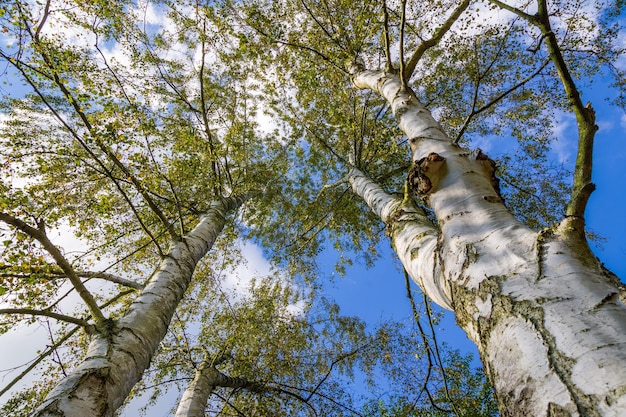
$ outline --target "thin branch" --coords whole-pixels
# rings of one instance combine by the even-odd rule
[[[417,326],[426,350],[426,355],[428,363],[427,366],[427,371],[421,388],[419,392],[418,399],[422,392],[427,392],[429,399],[432,399],[428,390],[428,385],[432,371],[433,365],[431,354],[430,342],[426,333],[423,328],[414,299],[411,292],[410,285],[409,273],[404,269],[406,296],[409,299],[414,321]]]
[[[319,414],[313,405],[309,401],[312,394],[307,398],[305,399],[304,397],[297,393],[293,392],[292,391],[280,388],[274,388],[273,391],[282,393],[286,394],[295,398],[310,408],[315,416],[318,416]]]
[[[300,2],[304,7],[309,15],[332,42],[337,45],[340,49],[345,50],[345,49],[338,41],[335,36],[328,31],[325,26],[318,19],[314,13],[313,13],[304,0],[300,0]]]
[[[52,359],[51,359],[53,363],[55,363],[59,366],[62,373],[63,377],[67,377],[66,367],[64,364],[60,354],[58,350],[55,350]],[[48,331],[49,340],[50,340],[53,345],[55,344],[53,331],[50,325],[50,321],[46,319],[46,327]]]
[[[58,313],[53,312],[49,310],[39,310],[27,308],[8,308],[4,309],[0,309],[0,314],[15,315],[20,315],[43,316],[48,317],[53,319],[70,323],[86,328],[90,326],[89,322],[84,320]]]
[[[430,39],[422,41],[415,51],[406,65],[403,73],[404,79],[408,81],[412,76],[417,64],[426,51],[437,44],[449,30],[467,8],[471,1],[469,0],[464,0],[452,13],[444,23],[438,28]]]
[[[369,344],[365,344],[367,345],[360,346],[350,352],[345,353],[338,356],[331,364],[326,374],[318,383],[312,391],[310,391],[309,395],[304,402],[308,402],[311,398],[318,390],[321,386],[328,378],[331,374],[335,365],[350,357],[355,355],[359,352],[365,348],[369,346]]]
[[[44,248],[53,258],[57,264],[64,272],[87,306],[99,330],[106,333],[106,319],[90,292],[85,287],[69,262],[63,255],[56,245],[51,242],[46,235],[43,221],[38,222],[38,228],[33,228],[21,220],[14,217],[4,212],[0,212],[0,220],[15,227],[41,243]]]
[[[143,284],[112,274],[101,271],[79,271],[75,271],[77,276],[82,278],[97,279],[101,279],[124,286],[140,290],[144,288]],[[61,270],[57,271],[22,273],[0,272],[0,277],[8,277],[22,279],[26,279],[31,277],[36,274],[49,280],[67,278],[67,275]],[[11,269],[13,266],[1,266],[0,270],[5,269]]]
[[[77,271],[77,274],[79,277],[93,279],[91,278],[102,279],[114,283],[121,285],[139,290],[141,290],[144,288],[144,284],[131,280],[112,274],[101,271]]]
[[[72,128],[45,96],[26,72],[22,66],[29,67],[22,62],[12,59],[8,61],[21,73],[25,80],[59,122],[81,146],[98,165],[100,165],[106,174],[113,182],[116,187],[131,209],[145,233],[149,236],[156,247],[160,255],[165,256],[158,242],[142,220],[132,202],[111,171],[89,147],[76,131]],[[1,51],[0,56],[9,59]],[[57,74],[52,78],[58,79]]]
[[[53,353],[75,333],[83,326],[77,326],[70,330],[46,350],[33,360],[29,366],[0,390],[0,397],[9,390],[40,363],[47,357]],[[122,292],[117,295],[107,302],[101,305],[100,308],[105,308],[120,298],[133,292],[130,290],[128,291]]]
[[[107,156],[128,178],[156,216],[160,219],[164,226],[169,232],[173,240],[180,240],[180,237],[172,224],[152,199],[150,195],[140,182],[120,160],[110,148],[106,146],[102,140],[98,138],[97,134],[86,115],[60,78],[55,74],[55,82],[61,91],[68,99],[87,129],[94,137],[96,144]],[[136,109],[136,106],[127,94],[121,81],[115,72],[109,65],[104,54],[100,50],[96,41],[96,48],[100,53],[108,71],[113,76],[130,106]],[[49,68],[54,69],[54,66],[49,61],[47,55],[41,53],[42,57]],[[117,140],[117,135],[115,131],[111,130],[108,132]]]
[[[4,387],[0,391],[0,396],[1,396],[8,391],[18,382],[29,373],[40,363],[47,357],[53,353],[75,333],[83,326],[77,326],[64,335],[51,346],[32,361],[32,363],[17,376],[12,380]]]
[[[386,0],[383,0],[383,6],[384,24],[383,28],[384,34],[384,43],[386,63],[385,72],[393,72],[393,67],[391,59],[390,43],[389,28],[389,15]]]
[[[407,79],[405,70],[404,53],[404,41],[406,18],[406,0],[401,0],[401,17],[400,28],[399,51],[399,58],[400,64],[399,70],[400,74],[401,92],[406,91],[407,83]]]
[[[549,63],[551,61],[546,60],[537,70],[521,81],[507,90],[501,93],[477,110],[473,109],[471,113],[466,118],[463,125],[457,134],[454,143],[458,143],[468,127],[473,117],[489,109],[511,93],[522,87],[541,73]],[[477,92],[477,88],[475,94],[474,100],[476,100]]]
[[[443,362],[440,355],[438,344],[434,327],[432,313],[431,309],[430,302],[427,296],[423,292],[423,301],[426,308],[427,315],[433,341],[435,355],[442,373],[442,377],[444,384],[444,386],[446,397],[450,403],[455,415],[459,416],[460,415],[454,403],[451,398],[448,385],[448,380],[444,366]]]
[[[219,185],[221,182],[220,173],[218,163],[218,156],[215,150],[215,146],[212,133],[209,125],[208,116],[208,110],[206,106],[205,87],[205,78],[204,74],[206,61],[206,42],[202,38],[201,45],[201,57],[199,74],[200,92],[200,100],[202,123],[203,128],[208,142],[211,160],[211,165],[215,181],[216,181],[214,192],[218,195],[220,194]],[[203,25],[206,25],[206,20],[203,20]]]
[[[46,3],[44,9],[42,18],[37,26],[34,36],[34,37],[38,41],[41,30],[45,24],[46,21],[49,16],[50,2],[50,0],[46,0]]]
[[[359,417],[364,417],[364,415],[346,405],[341,403],[328,395],[316,391],[315,395],[324,399],[332,403],[336,406],[344,409]],[[310,389],[297,387],[282,383],[274,383],[279,386],[306,392],[310,392]]]
[[[259,28],[247,23],[252,29],[261,35],[273,41],[282,45],[304,50],[311,52],[318,56],[335,68],[347,75],[350,75],[350,72],[343,67],[337,64],[330,58],[321,52],[313,48],[308,46],[295,43],[294,42],[284,41],[271,36]]]
[[[219,398],[221,400],[230,407],[241,417],[248,417],[248,416],[239,410],[229,399],[224,397],[218,393],[214,391],[212,394]],[[234,389],[231,391],[233,392],[236,390]]]

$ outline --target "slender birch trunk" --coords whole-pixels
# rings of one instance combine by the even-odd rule
[[[477,345],[484,365],[497,394],[502,416],[626,416],[626,310],[623,286],[616,277],[602,267],[589,248],[584,236],[583,225],[579,218],[569,217],[553,228],[536,233],[518,222],[502,202],[494,175],[494,164],[479,150],[472,152],[455,145],[409,89],[403,90],[398,76],[378,71],[358,71],[352,80],[356,86],[378,92],[390,103],[400,127],[410,140],[414,165],[409,177],[410,185],[435,212],[438,224],[434,226],[415,204],[387,195],[381,188],[354,169],[348,174],[353,189],[387,225],[392,244],[411,277],[433,301],[455,313],[457,322]]]
[[[196,371],[193,379],[184,392],[176,411],[176,417],[204,417],[208,399],[214,390],[216,386],[214,382],[214,374],[218,371],[214,368],[203,363]]]
[[[120,407],[133,387],[141,378],[153,355],[166,333],[169,323],[190,282],[197,263],[210,249],[224,226],[227,214],[241,205],[244,199],[237,197],[231,197],[214,203],[195,228],[179,242],[173,242],[170,250],[161,263],[160,267],[121,319],[110,321],[109,335],[93,334],[86,356],[78,367],[54,388],[34,415],[40,417],[61,417],[112,416],[116,409]]]
[[[194,377],[184,392],[176,411],[176,417],[204,417],[208,399],[215,389],[219,387],[242,388],[257,392],[263,389],[261,385],[242,378],[234,378],[226,375],[221,372],[213,365],[208,362],[203,362],[196,370]]]

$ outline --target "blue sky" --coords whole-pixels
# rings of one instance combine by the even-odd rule
[[[607,241],[592,243],[593,250],[606,266],[623,279],[626,275],[626,180],[626,116],[622,110],[608,104],[606,100],[614,97],[616,93],[601,80],[590,86],[582,88],[584,102],[591,101],[595,108],[599,127],[594,150],[594,170],[593,179],[597,187],[590,200],[587,211],[587,224],[589,229]],[[358,316],[373,325],[391,320],[411,321],[410,306],[405,294],[404,277],[394,255],[387,244],[383,243],[382,256],[373,268],[367,269],[358,264],[348,268],[344,277],[339,277],[324,289],[325,293],[333,298],[340,304],[343,314]],[[16,353],[23,344],[29,344],[32,352],[43,346],[33,346],[34,334],[46,329],[32,329],[22,334],[0,337],[0,352],[7,352],[1,354],[0,370],[24,361],[25,356],[8,362],[8,352]],[[575,155],[575,125],[569,116],[565,116],[561,126],[559,140],[555,145],[553,155],[559,161],[571,166]],[[440,325],[439,339],[466,352],[477,352],[474,347],[454,324],[453,316],[449,313]],[[331,270],[334,262],[333,255],[329,254],[319,261]],[[149,416],[168,415],[163,412],[156,411]],[[489,142],[481,145],[488,153]],[[8,91],[5,85],[0,93],[5,95]],[[133,411],[129,410],[125,415],[134,416]],[[6,395],[0,402],[6,401]]]

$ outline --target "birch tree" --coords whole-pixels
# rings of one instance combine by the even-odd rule
[[[20,322],[52,319],[77,327],[59,336],[59,343],[84,331],[90,342],[85,356],[50,392],[34,415],[109,416],[122,404],[151,361],[194,274],[195,267],[213,245],[229,219],[257,187],[245,179],[249,168],[272,160],[272,151],[255,138],[254,105],[236,68],[225,71],[216,64],[208,72],[209,58],[217,63],[220,57],[214,54],[217,35],[210,8],[189,3],[191,20],[177,21],[178,13],[170,9],[170,29],[153,32],[144,18],[149,11],[124,2],[32,2],[10,1],[0,5],[2,30],[8,40],[0,51],[1,59],[28,92],[3,99],[2,160],[0,219],[3,223],[2,281],[3,331]],[[88,246],[79,257],[68,253],[54,236],[59,228],[71,231]],[[83,306],[68,314],[64,299],[76,297]],[[187,54],[171,56],[176,47],[187,48]],[[96,280],[113,281],[114,286],[93,285]],[[184,37],[177,37],[181,23],[187,30]],[[55,340],[44,356],[59,347]],[[271,172],[280,172],[281,164],[275,163]]]
[[[335,158],[335,165],[316,170],[323,181],[332,180],[326,187],[346,191],[345,181],[386,226],[386,233],[406,270],[427,296],[440,306],[454,311],[457,322],[477,346],[487,373],[495,388],[502,415],[520,416],[567,415],[618,416],[626,411],[626,379],[624,286],[617,277],[605,269],[588,247],[585,229],[585,208],[594,188],[591,178],[593,138],[597,129],[593,107],[582,100],[576,78],[595,75],[604,63],[612,70],[618,87],[623,84],[622,74],[613,64],[621,52],[613,42],[619,26],[610,26],[613,4],[572,2],[549,3],[542,1],[518,8],[504,2],[492,1],[494,6],[513,13],[505,22],[489,22],[489,7],[468,2],[380,2],[375,5],[355,5],[337,1],[316,5],[303,1],[289,3],[276,14],[252,2],[246,16],[240,16],[251,28],[247,35],[265,48],[275,44],[273,65],[279,65],[285,80],[297,89],[293,103],[277,103],[277,112],[285,117],[297,114],[292,126],[314,150]],[[576,115],[578,150],[568,193],[539,192],[538,200],[564,197],[566,209],[528,225],[515,216],[517,207],[506,207],[497,176],[497,164],[479,149],[468,148],[471,139],[490,131],[516,137],[528,159],[544,160],[555,123],[549,109],[560,108]],[[388,108],[410,148],[412,162],[404,185],[394,184],[400,195],[386,192],[398,154],[371,156],[383,147],[396,150],[398,141],[378,137]],[[280,19],[280,13],[298,21],[297,31],[291,31]],[[421,102],[427,100],[437,111],[439,122]],[[335,211],[333,221],[341,223],[342,211]],[[353,86],[370,93],[348,92]]]
[[[173,352],[158,360],[164,365],[157,377],[161,380],[187,374],[176,411],[177,416],[204,416],[206,410],[240,413],[246,415],[327,415],[349,413],[356,407],[349,380],[357,368],[367,372],[373,362],[364,358],[369,355],[376,356],[382,342],[365,330],[365,325],[359,318],[343,316],[334,303],[319,299],[310,291],[304,300],[290,282],[277,275],[260,277],[252,281],[247,296],[228,301],[221,297],[209,297],[214,300],[199,317],[196,311],[188,311],[203,326],[195,338],[189,326],[190,320],[181,317],[187,328],[182,337],[176,337],[184,349],[177,349],[175,341],[169,341],[163,344],[164,353]],[[229,304],[229,308],[210,308],[225,301]],[[154,384],[150,378],[142,382],[147,385]],[[170,365],[178,363],[182,365],[179,370]],[[155,370],[161,367],[156,363]]]

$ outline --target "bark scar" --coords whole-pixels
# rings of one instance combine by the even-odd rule
[[[445,158],[436,153],[432,152],[429,155],[417,161],[409,172],[407,179],[410,189],[421,197],[423,198],[430,192],[433,187],[432,179],[432,175],[438,171],[439,171],[445,160]]]

